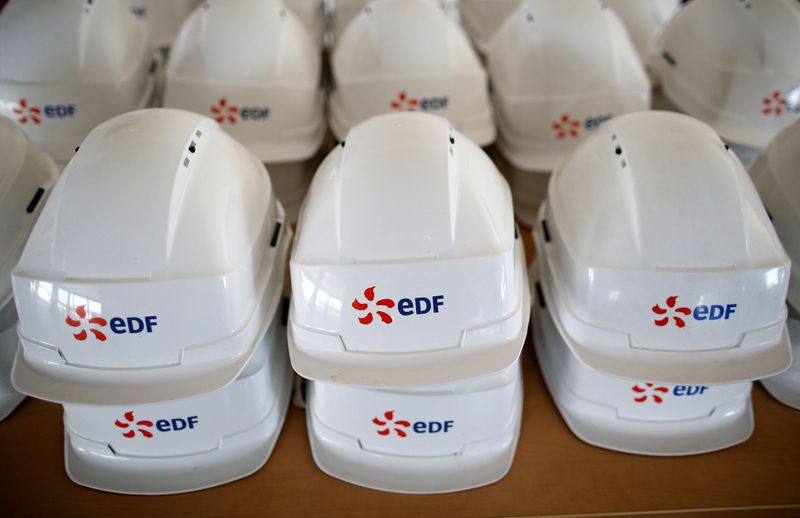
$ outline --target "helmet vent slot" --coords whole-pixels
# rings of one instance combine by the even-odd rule
[[[661,56],[670,66],[675,67],[677,63],[677,62],[673,56],[668,52],[667,51],[663,51],[661,55]]]
[[[281,232],[282,226],[281,222],[277,222],[275,225],[273,233],[271,240],[270,245],[273,248],[277,245],[279,237]]]
[[[26,208],[26,212],[29,214],[34,212],[35,209],[42,197],[45,191],[44,189],[40,187],[37,190]]]
[[[540,282],[536,282],[535,284],[536,296],[538,300],[539,304],[541,308],[546,308],[546,304],[544,298],[543,293]]]
[[[548,226],[547,224],[547,220],[542,220],[541,227],[542,225],[542,229],[544,236],[545,242],[546,242],[550,243],[551,239]]]

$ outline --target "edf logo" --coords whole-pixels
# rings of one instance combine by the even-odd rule
[[[78,341],[85,341],[91,333],[97,340],[102,342],[107,340],[107,327],[113,334],[127,334],[152,333],[157,325],[157,315],[152,315],[137,317],[132,316],[126,317],[113,317],[108,320],[100,316],[89,316],[85,304],[75,308],[74,313],[67,316],[65,320],[66,324],[75,330],[73,337]]]
[[[659,317],[654,320],[654,324],[659,327],[666,327],[671,320],[679,329],[685,327],[687,318],[690,317],[697,321],[702,321],[729,320],[735,313],[737,308],[737,304],[718,305],[699,305],[692,309],[688,307],[678,305],[678,296],[668,296],[665,302],[665,308],[658,304],[652,306],[651,311]]]
[[[420,421],[412,422],[402,419],[396,419],[393,409],[383,413],[382,417],[374,417],[371,422],[377,427],[376,432],[378,435],[385,436],[394,435],[401,438],[407,437],[409,433],[420,434],[430,434],[447,433],[453,429],[454,425],[454,420],[436,421]]]
[[[404,111],[429,111],[442,110],[447,108],[449,103],[449,98],[445,96],[430,97],[421,99],[410,97],[405,91],[401,91],[396,98],[390,101],[390,106],[393,110]]]
[[[367,302],[361,302],[358,298],[354,299],[351,305],[358,312],[368,312],[357,318],[362,325],[370,325],[374,320],[373,313],[385,324],[391,324],[394,320],[388,311],[395,308],[401,316],[424,315],[429,313],[438,314],[444,305],[444,295],[437,295],[429,297],[402,298],[395,303],[394,299],[386,298],[375,300],[375,285],[364,290],[363,295]]]
[[[154,432],[156,431],[164,433],[168,432],[194,429],[199,424],[199,419],[196,415],[183,418],[171,418],[159,419],[154,422],[149,419],[137,419],[132,411],[124,412],[123,419],[115,420],[114,425],[122,430],[121,433],[125,438],[131,439],[138,435],[149,439],[154,437]]]
[[[45,118],[52,119],[62,119],[74,117],[77,111],[77,104],[48,104],[41,107],[29,104],[26,98],[22,98],[17,102],[17,106],[12,109],[18,123],[23,124],[32,123],[38,125],[42,124],[42,114]]]
[[[671,395],[677,397],[687,397],[703,395],[705,391],[709,389],[709,386],[685,385],[678,385],[671,388],[663,385],[657,386],[652,383],[642,383],[634,385],[631,389],[634,394],[633,400],[637,403],[644,403],[650,400],[656,404],[661,404],[667,396]]]

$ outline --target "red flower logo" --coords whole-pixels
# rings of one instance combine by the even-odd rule
[[[571,119],[569,115],[565,113],[556,121],[552,123],[552,127],[555,133],[557,139],[561,140],[569,136],[576,139],[579,135],[578,131],[580,127],[580,121],[576,119]]]
[[[663,308],[658,304],[654,305],[651,309],[656,315],[663,316],[662,318],[654,320],[655,325],[661,327],[665,326],[668,324],[670,317],[667,313],[677,313],[686,316],[690,315],[692,312],[690,308],[686,307],[676,307],[678,296],[671,296],[666,299],[666,303],[667,309]],[[686,326],[684,319],[681,317],[673,314],[672,319],[677,327],[682,328]]]
[[[401,91],[398,95],[396,99],[391,101],[390,105],[393,110],[408,111],[415,111],[419,109],[419,100],[415,98],[410,98],[405,91]]]
[[[41,109],[37,106],[28,106],[27,99],[23,98],[18,101],[18,107],[12,109],[17,116],[17,121],[21,124],[25,124],[30,121],[37,125],[41,125]]]
[[[774,113],[774,116],[780,116],[786,109],[788,104],[787,99],[783,97],[780,90],[775,90],[770,96],[764,97],[762,101],[763,105],[762,113],[767,116]]]
[[[409,421],[403,420],[394,420],[394,410],[384,412],[383,416],[383,420],[376,417],[371,420],[380,429],[376,430],[377,435],[387,436],[391,433],[392,429],[396,435],[402,438],[407,437],[407,432],[402,428],[409,428],[411,425]]]
[[[211,106],[210,109],[212,116],[217,123],[222,124],[226,121],[233,125],[237,123],[239,112],[238,106],[233,105],[229,105],[226,98],[222,96],[219,100],[216,105]]]
[[[665,394],[669,393],[669,388],[664,386],[655,386],[651,383],[645,383],[643,388],[640,384],[634,385],[631,390],[636,394],[634,397],[634,401],[638,403],[643,403],[648,400],[648,397],[652,399],[657,405],[663,402],[663,398],[661,394]]]
[[[129,411],[124,414],[124,421],[120,421],[119,419],[115,420],[115,426],[122,429],[127,429],[121,434],[127,438],[134,438],[137,432],[141,435],[147,438],[153,438],[153,433],[145,428],[153,428],[153,422],[149,420],[143,420],[135,421],[134,413],[133,411]]]
[[[353,300],[352,307],[358,311],[367,311],[375,298],[375,285],[364,290],[363,294],[367,301],[366,303],[360,302],[357,298]],[[391,316],[384,311],[378,309],[374,311],[384,324],[391,324],[393,320]],[[395,303],[393,300],[386,298],[376,301],[375,305],[390,309],[395,307]],[[371,310],[365,315],[357,319],[363,325],[367,325],[373,323],[373,312]]]
[[[74,312],[78,318],[76,319],[69,315],[65,319],[66,324],[74,328],[82,327],[79,332],[73,333],[73,337],[79,341],[85,341],[88,336],[87,330],[84,325],[87,321],[87,313],[85,304],[75,308]],[[88,323],[89,327],[88,331],[92,333],[98,341],[104,341],[108,338],[102,331],[92,328],[92,326],[98,326],[103,327],[107,325],[106,319],[99,317],[88,318]]]

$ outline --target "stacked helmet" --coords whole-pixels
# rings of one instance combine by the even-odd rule
[[[10,375],[14,354],[17,348],[17,314],[12,296],[11,271],[18,260],[31,230],[57,177],[58,171],[53,160],[37,149],[19,126],[5,117],[0,117],[0,154],[3,158],[0,168],[0,421],[12,412],[24,397],[11,387]]]
[[[141,18],[147,24],[151,45],[156,48],[170,48],[184,20],[198,4],[198,0],[121,0],[133,14]]]
[[[462,29],[436,4],[427,0],[374,0],[352,21],[335,47],[332,58],[334,88],[330,101],[330,119],[334,135],[341,140],[354,125],[370,117],[392,111],[422,111],[447,118],[455,128],[481,146],[494,141],[495,131],[488,95],[486,74]]]
[[[790,365],[791,355],[786,328],[786,298],[790,264],[753,185],[738,159],[709,126],[688,116],[665,112],[641,112],[608,122],[573,153],[551,178],[547,201],[540,210],[535,234],[541,273],[541,287],[553,320],[565,342],[586,365],[609,375],[670,384],[719,384],[751,380],[781,372]]]
[[[333,14],[332,19],[332,25],[334,41],[338,41],[344,31],[347,27],[356,17],[360,11],[364,9],[371,0],[332,0],[334,5],[332,10]],[[448,13],[449,16],[455,21],[460,21],[459,10],[459,0],[430,0],[434,3],[437,4]]]
[[[302,160],[314,154],[321,144],[325,129],[324,114],[324,99],[320,84],[320,56],[301,21],[278,0],[244,0],[236,2],[211,0],[191,15],[182,28],[171,54],[166,76],[165,106],[193,111],[212,117],[230,134],[243,144],[261,160],[269,163]]]
[[[406,387],[444,383],[487,374],[508,367],[520,354],[529,316],[529,297],[522,242],[516,234],[509,188],[485,152],[441,118],[414,113],[378,116],[351,129],[345,141],[329,154],[316,173],[301,213],[291,259],[292,297],[289,326],[289,350],[294,369],[305,378],[362,386]]]
[[[699,454],[733,446],[749,439],[754,427],[750,381],[720,385],[694,384],[667,384],[638,380],[634,381],[604,374],[583,364],[566,344],[552,318],[534,265],[530,274],[534,284],[531,316],[533,343],[542,375],[560,413],[570,429],[581,440],[596,446],[634,454],[664,456]]]
[[[44,399],[70,403],[101,405],[140,404],[192,396],[220,388],[234,380],[255,351],[278,306],[283,285],[285,257],[289,239],[282,209],[274,196],[267,171],[255,157],[222,130],[214,121],[185,111],[160,109],[130,112],[105,122],[90,133],[56,184],[12,274],[19,319],[20,344],[11,377],[16,390]]]
[[[666,97],[682,111],[711,125],[726,142],[762,151],[777,133],[800,118],[800,54],[796,51],[800,46],[800,3],[794,0],[752,0],[733,2],[726,0],[708,0],[689,3],[675,15],[665,28],[658,42],[659,59],[653,62]]]
[[[320,469],[331,476],[362,486],[387,491],[407,493],[438,493],[464,490],[493,483],[502,478],[510,469],[518,442],[522,413],[522,373],[519,359],[510,366],[498,372],[476,378],[444,384],[401,389],[372,389],[311,381],[307,391],[306,420],[312,454]]]
[[[96,125],[118,114],[146,106],[150,99],[157,74],[158,58],[149,47],[147,27],[118,2],[87,2],[83,0],[66,0],[55,2],[44,0],[14,0],[5,7],[0,16],[0,114],[13,119],[24,128],[35,144],[62,165],[71,158],[77,146]]]
[[[800,206],[798,202],[800,193],[800,179],[797,174],[800,161],[800,122],[796,122],[784,130],[774,139],[752,167],[750,173],[774,225],[776,231],[794,265],[800,260]],[[788,322],[789,334],[792,340],[793,360],[791,368],[782,374],[762,380],[762,383],[775,398],[792,407],[800,409],[800,270],[792,268],[787,299],[790,310]]]
[[[500,134],[498,146],[515,167],[525,170],[553,171],[585,136],[592,133],[606,120],[625,113],[650,108],[650,82],[622,23],[614,13],[598,2],[569,3],[556,0],[526,0],[507,18],[493,39],[487,55]]]

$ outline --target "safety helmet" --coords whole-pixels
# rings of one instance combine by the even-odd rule
[[[542,205],[534,234],[541,264],[541,284],[550,313],[563,339],[583,363],[604,373],[636,380],[673,384],[720,384],[751,380],[780,372],[790,366],[791,354],[785,324],[787,312],[784,302],[789,281],[789,262],[750,179],[739,161],[708,125],[690,117],[670,112],[640,112],[611,120],[585,141],[551,177],[547,202]]]
[[[192,396],[220,388],[234,380],[255,350],[280,300],[290,232],[263,165],[210,119],[179,110],[157,109],[127,113],[105,122],[90,133],[58,181],[11,276],[19,315],[20,346],[11,376],[16,390],[51,401],[97,405],[133,405]]]
[[[148,27],[149,39],[152,48],[168,49],[173,43],[184,20],[199,3],[199,0],[122,0],[123,4],[135,15],[142,19]]]
[[[283,2],[301,21],[311,36],[313,41],[318,47],[322,42],[326,26],[326,16],[323,4],[323,0],[283,0]]]
[[[330,99],[330,123],[334,134],[340,141],[354,125],[370,117],[392,111],[421,111],[446,117],[455,128],[479,145],[487,145],[495,139],[495,130],[488,96],[487,77],[463,30],[430,0],[373,0],[350,24],[333,51],[332,68],[334,87]]]
[[[439,117],[416,113],[397,113],[376,117],[354,127],[318,168],[301,213],[291,259],[292,299],[289,326],[289,350],[293,367],[303,378],[369,387],[405,387],[446,383],[496,372],[508,366],[520,355],[529,317],[529,294],[522,242],[516,232],[508,186],[485,152]]]
[[[781,132],[769,145],[750,170],[751,176],[771,219],[777,234],[794,264],[800,262],[800,202],[800,178],[798,178],[798,168],[800,164],[800,120]],[[792,342],[793,358],[792,366],[784,373],[762,380],[762,383],[775,398],[787,405],[800,409],[800,319],[800,269],[792,268],[787,299],[790,308],[788,323],[790,337]]]
[[[12,294],[11,270],[18,260],[30,232],[58,175],[58,170],[53,160],[37,149],[19,126],[7,118],[0,116],[0,198],[0,421],[8,416],[25,397],[11,387],[10,375],[14,354],[17,348],[17,336],[16,332],[17,316]]]
[[[623,379],[601,373],[582,364],[562,338],[551,317],[549,306],[542,297],[541,286],[534,283],[532,306],[532,335],[540,369],[556,406],[570,429],[578,438],[592,445],[630,453],[648,455],[692,455],[726,448],[747,440],[753,432],[753,414],[750,396],[752,383],[744,382],[722,385],[670,385]],[[537,276],[535,265],[530,274],[534,280]]]
[[[507,18],[491,42],[487,55],[499,130],[498,146],[509,161],[520,170],[548,172],[554,170],[582,140],[611,118],[628,112],[648,109],[650,105],[650,82],[622,23],[616,15],[599,2],[565,2],[558,0],[526,0]]]
[[[286,349],[285,326],[278,311],[244,370],[233,383],[212,392],[180,400],[138,405],[114,406],[64,405],[65,445],[65,465],[69,477],[78,484],[106,491],[134,494],[165,494],[198,490],[236,480],[257,471],[268,459],[279,435],[288,407],[292,384],[292,374]]]
[[[648,65],[656,54],[656,41],[663,27],[681,6],[681,0],[607,0],[608,4],[621,19],[625,25],[642,62]]]
[[[461,0],[460,7],[462,23],[475,45],[481,53],[486,53],[491,39],[509,15],[516,10],[521,2],[520,0]]]
[[[324,113],[324,94],[321,87],[321,57],[306,29],[299,19],[278,0],[242,0],[235,2],[223,0],[210,0],[193,13],[184,25],[173,49],[167,69],[165,106],[187,110],[211,116],[230,134],[268,165],[277,195],[292,214],[289,220],[294,221],[311,176],[307,170],[314,165],[298,163],[314,156],[322,145],[326,127]]]
[[[337,42],[347,27],[366,6],[371,0],[328,0],[332,5],[332,19],[333,39]],[[460,0],[430,0],[446,12],[451,19],[460,22],[459,8]]]
[[[668,23],[658,41],[659,59],[653,62],[665,94],[681,111],[700,119],[712,126],[726,142],[763,150],[778,132],[800,118],[800,56],[797,51],[800,46],[800,3],[794,0],[753,0],[734,2],[726,0],[707,0],[687,4]]]
[[[66,163],[89,132],[100,123],[118,114],[146,106],[152,94],[160,57],[149,48],[147,26],[131,15],[120,2],[87,2],[83,0],[11,0],[0,14],[0,113],[18,122],[36,144],[60,164]]]
[[[313,458],[320,469],[331,476],[369,488],[402,493],[438,493],[464,490],[493,483],[505,476],[512,464],[519,435],[522,411],[522,373],[519,360],[499,372],[476,378],[447,384],[403,389],[370,389],[310,381],[307,393],[306,421]]]

